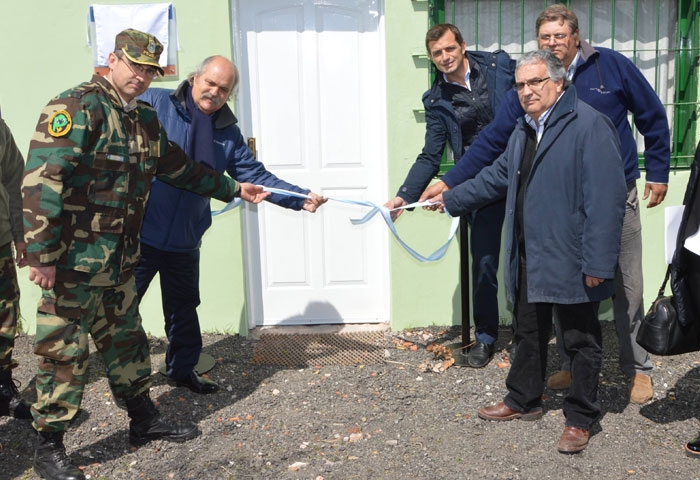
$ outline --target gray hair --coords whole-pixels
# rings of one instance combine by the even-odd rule
[[[219,55],[214,55],[204,59],[195,69],[194,71],[188,74],[187,78],[188,84],[193,85],[194,77],[202,75],[206,70],[212,61],[217,58],[222,58],[228,62],[231,66],[233,71],[233,83],[231,86],[231,92],[227,100],[230,100],[236,93],[240,77],[239,72],[235,64],[229,60]]]
[[[544,63],[547,68],[548,75],[553,82],[556,82],[564,78],[564,86],[567,86],[569,82],[566,78],[566,70],[561,60],[554,55],[549,49],[540,49],[523,54],[517,61],[516,66],[516,72],[521,66],[536,63]]]

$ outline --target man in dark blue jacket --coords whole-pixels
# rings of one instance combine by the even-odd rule
[[[391,209],[415,202],[434,176],[438,173],[445,145],[449,146],[456,160],[468,149],[481,130],[490,122],[502,99],[511,88],[513,79],[513,63],[507,54],[501,51],[492,53],[467,51],[461,32],[452,24],[438,24],[427,32],[425,42],[429,57],[439,71],[431,88],[423,96],[426,120],[425,145],[395,197],[384,205]],[[505,202],[500,201],[467,215],[462,219],[460,256],[462,260],[461,276],[468,279],[468,266],[469,251],[465,246],[471,244],[473,290],[473,313],[476,341],[468,353],[468,365],[478,368],[487,365],[493,354],[498,331],[497,273]],[[469,296],[467,280],[462,282],[462,299]],[[466,325],[469,317],[468,305],[462,305]],[[397,210],[391,214],[395,220],[404,210]],[[467,222],[471,228],[471,243],[467,237]]]
[[[633,113],[636,129],[644,136],[646,180],[643,199],[649,198],[648,208],[658,205],[665,199],[670,167],[670,133],[665,109],[651,86],[634,64],[621,54],[606,48],[594,48],[581,39],[576,14],[563,5],[555,4],[544,9],[535,22],[539,48],[549,48],[563,63],[580,99],[607,115],[613,122],[620,138],[622,158],[628,190],[620,256],[615,282],[616,288],[613,300],[615,320],[619,342],[619,361],[622,372],[630,377],[629,399],[636,404],[644,403],[652,398],[653,393],[650,375],[652,366],[648,353],[636,343],[636,334],[644,314],[642,272],[642,248],[641,225],[636,181],[640,176],[636,143],[628,121],[628,113]],[[421,196],[421,200],[428,199],[473,177],[502,153],[518,118],[524,113],[514,90],[506,98],[497,112],[493,122],[486,127],[455,167]],[[570,363],[558,340],[562,369],[548,379],[548,387],[556,389],[568,388],[571,381]]]
[[[202,339],[196,309],[200,302],[199,289],[199,260],[202,235],[212,223],[209,199],[171,186],[156,180],[152,186],[141,234],[141,257],[135,272],[138,295],[142,298],[155,274],[159,273],[166,333],[169,341],[166,357],[166,375],[179,386],[184,386],[197,393],[214,393],[218,388],[217,384],[194,370],[202,350]],[[236,124],[237,120],[226,102],[232,95],[238,82],[238,71],[233,63],[220,55],[207,58],[176,90],[149,89],[139,98],[153,105],[170,140],[178,144],[192,158],[220,172],[226,172],[236,180],[310,195],[310,200],[273,194],[267,200],[283,207],[314,212],[326,199],[298,186],[287,183],[268,171],[263,164],[255,159]]]
[[[502,402],[478,410],[479,417],[490,421],[536,420],[542,417],[542,401],[553,310],[557,306],[563,346],[571,360],[573,374],[571,387],[563,403],[565,426],[557,448],[561,453],[575,453],[587,448],[591,427],[599,418],[601,412],[597,391],[602,358],[602,332],[598,317],[599,302],[612,296],[625,206],[626,189],[618,138],[613,125],[607,117],[578,99],[575,88],[568,87],[563,63],[547,49],[524,54],[518,61],[515,84],[525,115],[519,119],[503,154],[493,164],[479,172],[475,178],[435,197],[449,214],[460,215],[506,196],[505,271],[507,298],[515,306],[517,351],[506,380],[508,393]]]

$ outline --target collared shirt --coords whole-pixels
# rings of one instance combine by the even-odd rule
[[[128,113],[136,109],[138,105],[137,102],[135,98],[133,99],[129,102],[128,103],[124,102],[124,99],[120,97],[121,99],[124,107],[124,111]]]
[[[138,105],[137,104],[136,98],[132,99],[130,102],[126,102],[119,92],[118,92],[115,87],[115,92],[116,92],[121,102],[125,112],[129,112],[136,109]],[[111,85],[111,83],[107,77],[108,76],[103,76],[103,78],[109,82]]]
[[[547,120],[553,109],[558,102],[561,98],[564,92],[563,92],[550,107],[540,116],[538,120],[533,119],[530,115],[526,113],[524,117],[526,122],[535,130],[537,138],[537,144],[539,144],[543,134]]]
[[[465,84],[468,90],[471,90],[470,79],[471,68],[468,63],[467,71],[464,78],[464,84],[461,84],[457,82],[452,82],[448,80],[446,75],[447,74],[443,73],[443,78],[446,83],[449,83],[460,86],[460,87],[465,88]]]
[[[580,47],[579,47],[576,54],[569,67],[568,68],[566,76],[567,80],[572,81],[576,71],[579,62],[581,58],[581,51]]]

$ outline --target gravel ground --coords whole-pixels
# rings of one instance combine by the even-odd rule
[[[654,399],[642,407],[628,403],[627,380],[617,367],[617,344],[612,323],[604,321],[605,345],[600,394],[604,413],[587,449],[579,455],[560,455],[555,448],[564,425],[561,393],[547,390],[542,421],[490,423],[477,418],[479,407],[502,400],[508,368],[505,346],[511,334],[504,327],[493,362],[481,370],[453,366],[439,373],[423,368],[436,358],[425,347],[435,341],[452,343],[458,340],[459,327],[437,327],[386,333],[385,363],[375,365],[286,368],[252,365],[254,339],[221,334],[206,334],[204,351],[218,360],[210,375],[223,387],[217,394],[202,396],[168,385],[162,375],[155,375],[152,393],[164,414],[198,422],[202,436],[184,443],[155,442],[134,450],[127,441],[128,417],[112,403],[100,360],[93,352],[90,379],[80,413],[65,438],[68,453],[90,479],[393,479],[409,478],[520,479],[700,479],[700,461],[686,456],[682,445],[697,434],[700,403],[700,353],[666,358],[654,357]],[[0,479],[37,479],[31,468],[35,435],[29,423],[4,417],[0,421]],[[15,374],[27,398],[34,398],[33,378],[36,362],[31,351],[32,337],[18,337],[14,358],[21,363]],[[165,340],[151,338],[154,367],[162,363]],[[550,371],[556,366],[550,354]]]

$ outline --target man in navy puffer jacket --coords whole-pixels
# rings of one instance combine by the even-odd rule
[[[423,96],[426,122],[425,144],[394,198],[385,203],[386,208],[394,209],[414,202],[439,170],[443,153],[447,144],[455,159],[459,159],[478,137],[483,128],[490,123],[501,102],[512,88],[514,63],[506,53],[500,50],[495,52],[468,51],[462,34],[456,26],[449,24],[437,24],[426,33],[425,44],[428,55],[438,71],[432,86]],[[476,341],[467,352],[467,365],[476,368],[486,367],[494,353],[499,323],[497,274],[505,203],[501,200],[465,216],[460,228],[461,290],[463,325],[469,325],[469,254],[472,259],[472,316],[474,321]],[[391,217],[396,220],[403,210],[394,210]]]
[[[156,180],[152,186],[141,234],[141,257],[135,273],[138,294],[142,298],[155,274],[159,272],[166,332],[169,342],[166,358],[167,376],[179,386],[184,386],[197,393],[208,394],[219,389],[215,382],[199,374],[195,369],[202,347],[202,338],[196,309],[200,302],[199,289],[199,252],[202,236],[212,223],[209,199],[171,186]],[[139,97],[154,107],[170,141],[178,144],[192,158],[220,172],[226,172],[237,180],[311,195],[311,200],[272,194],[267,200],[286,208],[314,212],[327,199],[280,179],[268,171],[263,164],[255,159],[236,124],[237,120],[226,102],[232,96],[239,78],[237,69],[233,63],[221,56],[212,56],[204,60],[196,70],[174,90],[151,88]]]

